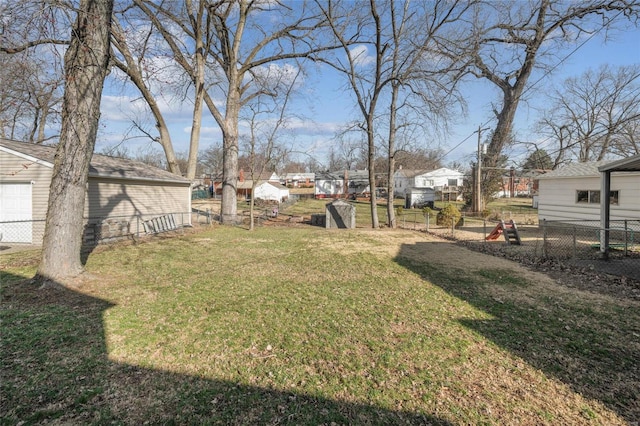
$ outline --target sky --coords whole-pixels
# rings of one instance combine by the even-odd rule
[[[302,89],[291,105],[297,117],[291,127],[294,149],[298,153],[298,159],[303,161],[310,156],[326,165],[330,147],[336,144],[335,135],[347,123],[360,116],[353,99],[346,87],[344,78],[326,65],[314,65],[305,77]],[[561,60],[550,75],[534,75],[530,80],[534,85],[527,95],[527,101],[520,104],[514,125],[516,139],[520,141],[539,142],[544,140],[533,129],[540,110],[544,108],[544,99],[540,95],[561,84],[566,78],[578,76],[588,69],[595,70],[605,63],[616,66],[640,63],[640,28],[609,34],[609,40],[605,42],[603,33],[599,33],[583,41],[583,45],[574,52],[568,51],[561,55]],[[460,116],[443,138],[438,140],[424,140],[424,146],[434,147],[437,142],[446,155],[441,159],[444,166],[459,163],[466,166],[475,158],[477,150],[477,128],[494,127],[492,105],[499,101],[498,93],[495,88],[482,80],[473,79],[464,84],[461,90],[468,103],[467,116]],[[160,150],[159,144],[150,143],[148,138],[132,138],[131,127],[132,119],[145,124],[153,131],[148,114],[144,113],[144,104],[135,90],[124,86],[117,79],[110,77],[103,92],[101,125],[96,150],[100,152],[125,140],[130,153],[134,153],[139,147]],[[176,152],[187,152],[189,143],[191,120],[191,106],[176,97],[166,97],[162,108],[168,123]],[[222,136],[218,126],[205,108],[200,144],[200,151],[221,143]],[[514,164],[526,157],[525,145],[516,145],[509,154]]]

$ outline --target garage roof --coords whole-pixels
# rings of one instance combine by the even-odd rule
[[[632,157],[611,162],[605,165],[598,167],[599,172],[629,172],[640,171],[640,154]]]
[[[98,154],[94,154],[90,163],[89,176],[94,177],[127,179],[177,183],[188,185],[190,181],[184,177],[175,175],[167,171],[137,161]],[[0,149],[32,160],[39,160],[40,163],[48,167],[53,167],[56,149],[54,146],[48,146],[31,143],[0,139]]]

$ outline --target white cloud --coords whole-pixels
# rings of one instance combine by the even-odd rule
[[[371,64],[375,62],[375,57],[368,54],[368,47],[365,45],[357,45],[349,50],[349,55],[355,65],[361,66],[365,66]]]

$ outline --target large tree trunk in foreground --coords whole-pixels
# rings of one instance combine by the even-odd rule
[[[109,38],[113,0],[81,0],[72,34],[71,44],[65,55],[65,90],[63,102],[61,135],[56,154],[51,185],[42,254],[38,275],[41,279],[60,281],[77,275],[83,271],[80,255],[84,223],[83,217],[89,165],[94,149],[98,125],[103,84],[108,70],[109,48]]]

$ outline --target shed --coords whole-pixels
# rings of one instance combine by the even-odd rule
[[[187,179],[137,161],[94,154],[90,164],[84,215],[87,225],[108,222],[118,228],[118,233],[134,233],[141,230],[144,221],[174,213],[177,225],[189,225],[191,221],[191,183]],[[56,147],[50,146],[0,139],[0,231],[3,243],[7,242],[41,244],[43,235]]]
[[[355,206],[343,200],[339,199],[327,204],[325,211],[325,228],[356,228],[356,211]]]
[[[286,201],[289,197],[289,189],[283,185],[278,183],[270,182],[262,182],[257,184],[255,188],[255,199],[260,199],[270,201],[275,201],[279,203]]]
[[[434,189],[430,188],[410,188],[406,190],[405,197],[405,208],[418,208],[429,207],[433,208],[435,199],[435,193]]]

